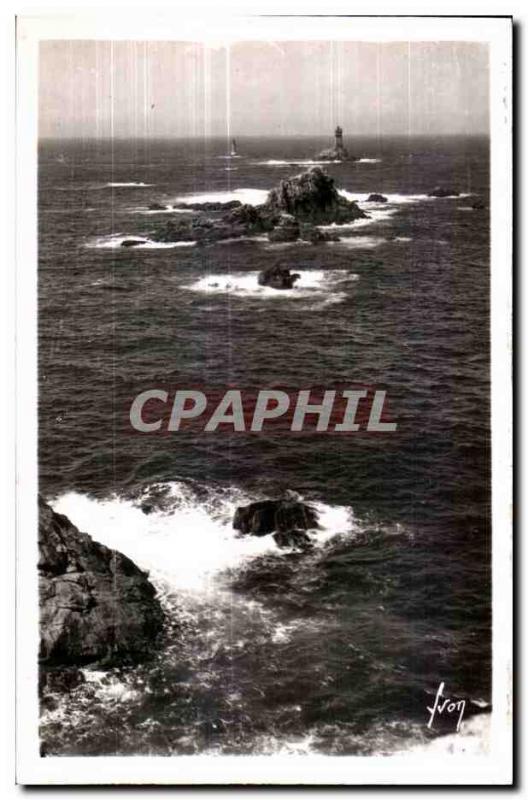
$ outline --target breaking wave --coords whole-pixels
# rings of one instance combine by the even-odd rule
[[[127,236],[120,234],[114,234],[107,236],[98,238],[86,244],[87,247],[92,248],[115,249],[121,248],[124,241],[136,242],[138,243],[128,247],[123,248],[128,250],[161,249],[169,249],[183,247],[192,247],[196,245],[196,241],[164,242],[159,242],[151,240],[145,237],[131,236]]]

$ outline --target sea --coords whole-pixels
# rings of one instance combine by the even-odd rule
[[[42,140],[39,145],[38,240],[39,490],[54,508],[98,541],[125,554],[150,575],[167,620],[160,645],[140,666],[84,668],[84,682],[42,704],[42,752],[53,755],[114,755],[265,754],[386,755],[432,748],[446,754],[486,749],[491,706],[491,601],[489,140],[477,137],[350,138],[346,144],[359,160],[325,164],[342,196],[356,200],[369,217],[335,230],[342,240],[316,246],[302,242],[274,244],[259,236],[204,245],[156,243],[154,233],[169,220],[191,213],[179,204],[234,200],[259,205],[279,181],[313,167],[326,138],[237,138],[238,155],[231,158],[227,140]],[[346,434],[183,430],[162,435],[138,434],[125,424],[130,403],[143,387],[265,387],[279,384],[290,387],[365,385],[385,390],[396,432]],[[321,525],[308,552],[278,548],[272,536],[240,536],[231,525],[236,506],[279,494],[289,488],[318,509]],[[460,732],[440,723],[427,727],[436,690],[443,681],[446,696],[467,700]],[[295,289],[280,291],[258,286],[258,271],[279,262],[302,275]],[[427,195],[437,184],[458,190],[457,197],[432,198]],[[367,202],[373,192],[386,195],[387,203]],[[138,247],[120,247],[123,239],[140,239]],[[477,196],[486,208],[471,208]],[[153,202],[169,207],[150,211]]]

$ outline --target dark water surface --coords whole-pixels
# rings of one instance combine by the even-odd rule
[[[328,165],[338,187],[356,197],[372,219],[344,231],[342,242],[318,246],[245,241],[190,247],[154,247],[147,238],[172,215],[147,213],[149,202],[173,203],[189,194],[256,201],[280,179],[302,171],[324,141],[240,139],[240,158],[226,159],[224,142],[42,142],[39,172],[39,260],[40,490],[82,529],[148,568],[168,611],[166,643],[152,663],[131,670],[87,672],[87,682],[45,712],[42,731],[48,752],[68,754],[316,751],[334,753],[390,752],[428,739],[426,706],[441,680],[452,694],[484,702],[490,695],[489,214],[471,209],[475,194],[489,203],[488,140],[454,138],[444,139],[355,140],[352,149],[368,161]],[[298,388],[336,384],[368,384],[386,390],[398,432],[373,435],[180,433],[148,436],[132,435],[124,424],[129,403],[145,385],[265,387],[276,383]],[[325,526],[311,554],[280,552],[270,540],[236,539],[229,523],[237,502],[266,496],[289,487],[318,504]],[[298,290],[285,294],[257,289],[256,273],[279,258],[303,275]],[[163,506],[146,516],[136,500],[157,483],[166,487]],[[459,189],[461,197],[435,200],[424,197],[437,183]],[[146,247],[119,248],[121,239],[144,236]],[[389,195],[386,206],[363,202],[371,191]]]

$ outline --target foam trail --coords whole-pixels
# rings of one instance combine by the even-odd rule
[[[130,187],[141,188],[153,186],[154,184],[147,183],[141,182],[110,182],[105,185],[108,187]]]

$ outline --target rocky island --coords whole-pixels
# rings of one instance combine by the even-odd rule
[[[348,150],[344,147],[343,140],[343,129],[338,125],[335,130],[335,140],[333,148],[325,149],[317,154],[317,159],[325,161],[340,161],[349,160],[354,161],[358,160],[357,158],[349,155]]]
[[[149,235],[152,240],[162,242],[195,242],[202,244],[257,235],[267,235],[270,242],[291,242],[299,239],[317,244],[338,239],[336,235],[322,231],[316,226],[334,223],[341,224],[348,223],[368,216],[355,202],[347,200],[338,193],[333,179],[320,167],[316,166],[304,173],[281,181],[278,186],[271,190],[265,204],[254,206],[236,201],[212,204],[180,206],[196,210],[197,214],[169,220],[155,228]]]

